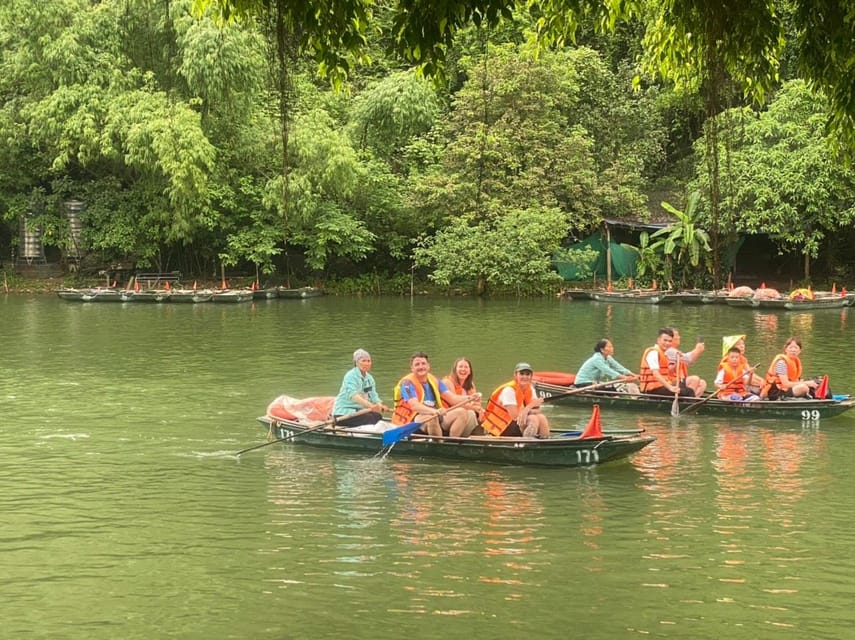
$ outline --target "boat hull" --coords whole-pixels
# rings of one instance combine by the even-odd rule
[[[783,419],[813,422],[839,415],[855,406],[855,400],[848,397],[844,399],[820,400],[765,400],[750,402],[734,402],[716,399],[711,399],[693,409],[692,413],[733,417],[764,419]],[[634,396],[626,393],[597,390],[576,393],[551,400],[551,404],[574,406],[580,406],[598,404],[603,408],[664,413],[670,413],[673,403],[673,397],[662,397],[646,395]],[[538,383],[536,388],[538,397],[551,399],[574,389],[545,383]],[[698,403],[701,399],[689,397],[679,397],[680,410],[685,411],[692,405]]]
[[[465,438],[433,437],[415,435],[393,444],[388,454],[392,456],[411,456],[493,464],[551,467],[581,467],[619,460],[636,453],[655,440],[653,436],[636,435],[620,436],[605,435],[601,438],[552,438],[540,440],[533,438],[494,438],[489,436]],[[346,429],[329,429],[310,431],[300,423],[263,416],[257,419],[278,439],[289,437],[288,443],[374,455],[384,451],[381,434],[360,432]]]
[[[301,299],[323,296],[323,290],[316,287],[289,288],[283,287],[278,287],[277,292],[279,298],[294,299]]]
[[[600,302],[639,304],[648,304],[653,305],[668,302],[663,294],[655,293],[608,292],[592,292],[591,296],[593,300]]]

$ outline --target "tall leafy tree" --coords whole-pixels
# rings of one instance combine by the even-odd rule
[[[805,280],[810,278],[810,260],[817,257],[824,240],[831,234],[849,226],[855,219],[855,181],[850,170],[836,160],[831,143],[825,132],[825,105],[817,101],[804,81],[794,80],[785,84],[766,110],[757,112],[747,109],[734,110],[720,115],[725,140],[718,140],[728,169],[725,187],[722,191],[722,206],[738,233],[768,233],[778,244],[781,251],[793,251],[803,256]],[[697,178],[698,185],[703,186],[708,177],[702,173]],[[698,153],[702,159],[706,145],[699,140]]]

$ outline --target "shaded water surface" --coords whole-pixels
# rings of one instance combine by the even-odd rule
[[[854,414],[814,424],[614,413],[603,414],[607,428],[644,428],[659,439],[629,461],[580,470],[525,469],[462,463],[359,457],[290,445],[273,445],[236,457],[234,452],[264,440],[255,418],[275,395],[333,395],[356,347],[372,352],[375,376],[386,400],[416,348],[430,352],[435,373],[444,374],[459,354],[472,358],[479,388],[486,393],[510,377],[514,362],[525,359],[541,370],[575,370],[604,335],[615,341],[618,359],[634,370],[660,325],[678,324],[687,347],[701,333],[709,348],[693,371],[712,379],[724,334],[747,333],[749,360],[766,364],[791,333],[803,338],[805,371],[829,374],[835,394],[855,390],[851,365],[850,310],[768,314],[716,307],[610,305],[592,302],[326,298],[241,305],[74,304],[47,297],[0,297],[0,329],[5,340],[0,391],[0,568],[0,636],[12,638],[452,638],[747,638],[845,638],[855,622],[851,523],[855,515]],[[552,424],[573,429],[586,423],[590,409],[549,407]]]

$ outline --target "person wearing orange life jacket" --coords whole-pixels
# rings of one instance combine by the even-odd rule
[[[468,437],[477,431],[479,435],[483,435],[483,430],[478,427],[483,411],[480,400],[480,395],[477,391],[473,381],[474,374],[470,359],[463,357],[455,359],[450,373],[441,379],[457,396],[470,396],[477,395],[478,399],[464,407],[470,411],[471,420],[460,434],[449,432],[450,436]]]
[[[749,391],[748,386],[752,374],[746,366],[741,362],[742,354],[739,348],[735,346],[730,348],[726,357],[719,366],[714,383],[718,390],[717,397],[724,400],[741,401],[748,401],[759,400],[758,396]]]
[[[520,362],[515,367],[513,380],[498,386],[491,395],[484,413],[481,425],[488,434],[498,437],[526,437],[549,438],[549,420],[539,411],[544,399],[536,397],[532,384],[533,369],[528,363]]]
[[[740,363],[744,366],[746,370],[750,368],[746,355],[745,334],[737,334],[739,335],[724,336],[722,339],[723,346],[722,357],[720,365],[726,362],[729,350],[734,347],[738,348],[741,354]],[[759,394],[764,384],[764,378],[752,371],[750,380],[747,386],[747,390],[755,394]]]
[[[667,327],[659,329],[656,344],[646,349],[642,356],[639,371],[640,380],[639,385],[642,392],[646,394],[664,396],[673,396],[676,392],[682,395],[691,396],[695,393],[686,386],[681,379],[678,385],[676,373],[669,371],[669,360],[666,352],[671,347],[673,339],[673,330]]]
[[[420,431],[432,436],[440,436],[453,433],[459,436],[472,421],[471,412],[462,407],[446,409],[451,406],[459,404],[471,398],[458,395],[451,391],[446,384],[430,374],[430,365],[428,355],[422,351],[411,355],[410,364],[411,373],[401,379],[394,389],[395,406],[392,420],[393,424],[401,425],[413,422],[423,423]]]
[[[699,338],[694,348],[688,352],[681,352],[679,348],[681,340],[679,331],[671,326],[672,336],[672,344],[665,352],[669,360],[669,370],[672,376],[692,391],[687,395],[699,397],[705,393],[708,383],[697,375],[688,375],[688,365],[694,363],[705,350],[703,339]]]
[[[785,343],[783,353],[775,356],[767,372],[764,386],[761,392],[761,398],[767,398],[773,400],[789,397],[808,397],[820,384],[815,380],[801,380],[802,366],[800,359],[801,343],[796,337],[790,337]]]

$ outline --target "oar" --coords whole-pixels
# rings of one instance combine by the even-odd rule
[[[384,431],[382,437],[382,442],[383,446],[387,446],[392,445],[414,433],[427,423],[437,419],[439,415],[435,415],[421,422],[412,422]],[[476,400],[476,396],[472,396],[463,401],[445,409],[446,412],[458,408]]]
[[[683,411],[683,415],[691,411],[704,404],[716,395],[730,387],[739,379],[737,378],[720,389],[715,389],[703,399],[689,406]],[[740,378],[742,378],[746,375],[752,374],[758,365],[753,366],[745,373]]]
[[[576,394],[619,383],[619,380],[610,380],[612,381],[607,381],[576,388],[566,392],[542,398],[544,403],[551,402]]]
[[[235,455],[238,456],[244,453],[271,445],[280,442],[287,441],[305,434],[322,429],[336,423],[336,418],[333,418],[307,429],[292,433],[282,438],[276,439],[238,451]],[[348,418],[368,413],[374,410],[370,408],[368,408],[340,417]]]
[[[677,350],[676,370],[677,378],[677,390],[674,395],[674,399],[671,408],[671,415],[675,417],[680,415],[679,401],[680,387],[680,367],[682,358],[682,354]]]

